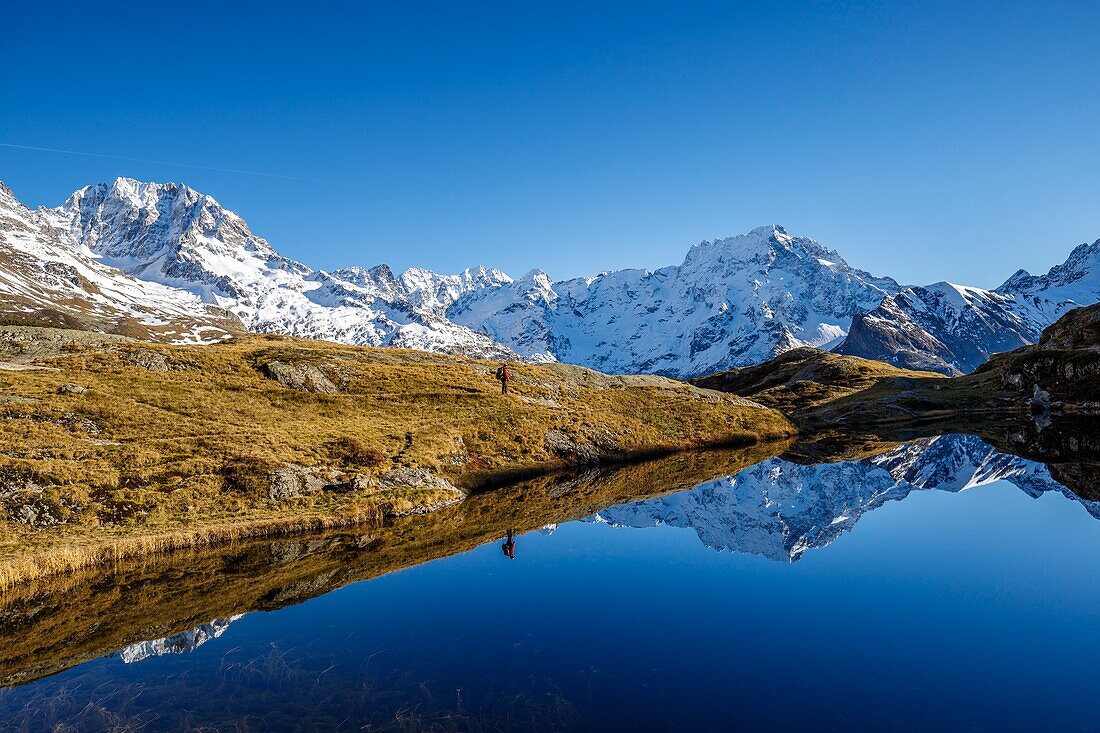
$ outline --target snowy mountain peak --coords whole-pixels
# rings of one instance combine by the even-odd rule
[[[774,224],[755,228],[746,234],[715,240],[706,240],[692,247],[681,266],[686,269],[708,269],[717,266],[729,266],[740,267],[750,263],[760,264],[766,267],[774,265],[778,261],[794,261],[801,260],[812,266],[848,268],[847,264],[835,250],[828,249],[812,238],[793,236],[782,226]]]
[[[890,278],[877,278],[847,265],[837,254],[809,238],[791,236],[781,227],[772,224],[736,237],[699,243],[690,249],[682,265],[654,270],[629,269],[555,283],[541,271],[534,271],[506,287],[487,289],[465,296],[447,311],[448,318],[481,332],[529,357],[548,356],[610,372],[653,372],[675,376],[688,376],[759,362],[795,346],[831,344],[844,335],[852,316],[862,308],[871,308],[900,287]]]
[[[129,276],[101,262],[67,230],[55,226],[57,218],[49,211],[32,212],[18,201],[8,188],[0,188],[0,259],[4,263],[0,271],[0,310],[7,316],[178,342],[212,341],[227,337],[232,330],[241,330],[242,324],[230,314],[218,308],[209,307],[192,294]]]
[[[1100,301],[1100,242],[1075,247],[1065,262],[1038,277],[1020,269],[994,291],[944,282],[907,289],[890,298],[885,298],[877,308],[854,318],[848,336],[836,349],[839,353],[886,361],[904,367],[933,370],[951,374],[970,372],[985,362],[992,354],[1010,350],[1035,342],[1043,330],[1071,308]]]
[[[1092,243],[1083,243],[1075,247],[1064,262],[1053,267],[1044,275],[1036,276],[1022,269],[1013,274],[1004,284],[997,288],[997,292],[1010,293],[1024,293],[1032,295],[1054,289],[1061,289],[1076,284],[1080,284],[1078,295],[1092,296],[1100,286],[1100,238]],[[1081,305],[1093,301],[1081,300]],[[1075,295],[1071,292],[1066,295]]]
[[[637,503],[603,509],[592,521],[603,521],[613,526],[642,528],[663,525],[693,529],[705,545],[714,549],[757,554],[778,561],[796,562],[807,550],[825,547],[855,526],[861,517],[892,501],[902,500],[915,491],[930,490],[958,492],[1004,479],[1034,498],[1052,492],[1080,503],[1089,514],[1100,519],[1100,502],[1083,499],[1053,479],[1045,465],[998,452],[975,436],[950,435],[916,441],[864,460],[801,466],[779,458],[768,459],[733,476],[707,482],[691,490]]]

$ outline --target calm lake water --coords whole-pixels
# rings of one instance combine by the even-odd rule
[[[950,436],[900,447],[861,461],[808,466],[774,458],[694,489],[601,508],[589,516],[516,534],[513,560],[502,548],[503,536],[488,542],[434,539],[431,516],[409,523],[399,541],[369,538],[359,544],[401,566],[401,541],[436,559],[340,587],[341,560],[296,578],[295,594],[322,594],[281,608],[280,591],[263,590],[248,609],[150,643],[138,643],[0,693],[1,730],[489,730],[817,730],[1082,731],[1100,728],[1094,695],[1100,644],[1100,503],[1083,500],[1053,480],[1043,465],[997,453],[976,438]],[[32,633],[46,634],[51,625],[43,619]],[[538,508],[537,498],[512,497]]]

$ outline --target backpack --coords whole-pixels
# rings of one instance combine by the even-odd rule
[[[496,379],[499,381],[503,381],[505,378],[505,367],[501,366],[502,367],[498,367],[496,374]]]

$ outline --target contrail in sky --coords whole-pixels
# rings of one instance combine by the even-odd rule
[[[264,172],[207,166],[195,164],[156,160],[122,156],[51,148],[0,142],[0,147],[15,149],[109,159],[159,165],[176,166],[209,171],[254,176],[313,183],[332,183],[327,181]]]

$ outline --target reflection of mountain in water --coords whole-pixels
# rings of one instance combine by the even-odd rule
[[[241,618],[244,614],[237,614],[227,618],[217,619],[189,630],[167,637],[132,644],[118,651],[117,656],[124,662],[128,664],[142,661],[151,657],[188,653],[208,642],[221,636],[233,622]]]
[[[714,549],[753,553],[777,560],[798,560],[807,549],[823,547],[854,526],[861,516],[891,500],[903,499],[913,490],[935,489],[954,492],[1004,479],[1034,498],[1052,490],[1081,503],[1092,516],[1100,519],[1100,502],[1084,500],[1054,480],[1043,464],[997,452],[977,437],[962,435],[950,435],[914,442],[865,460],[803,466],[776,457],[729,477],[707,482],[689,491],[600,511],[596,518],[618,526],[641,527],[664,525],[694,529],[704,544]]]

